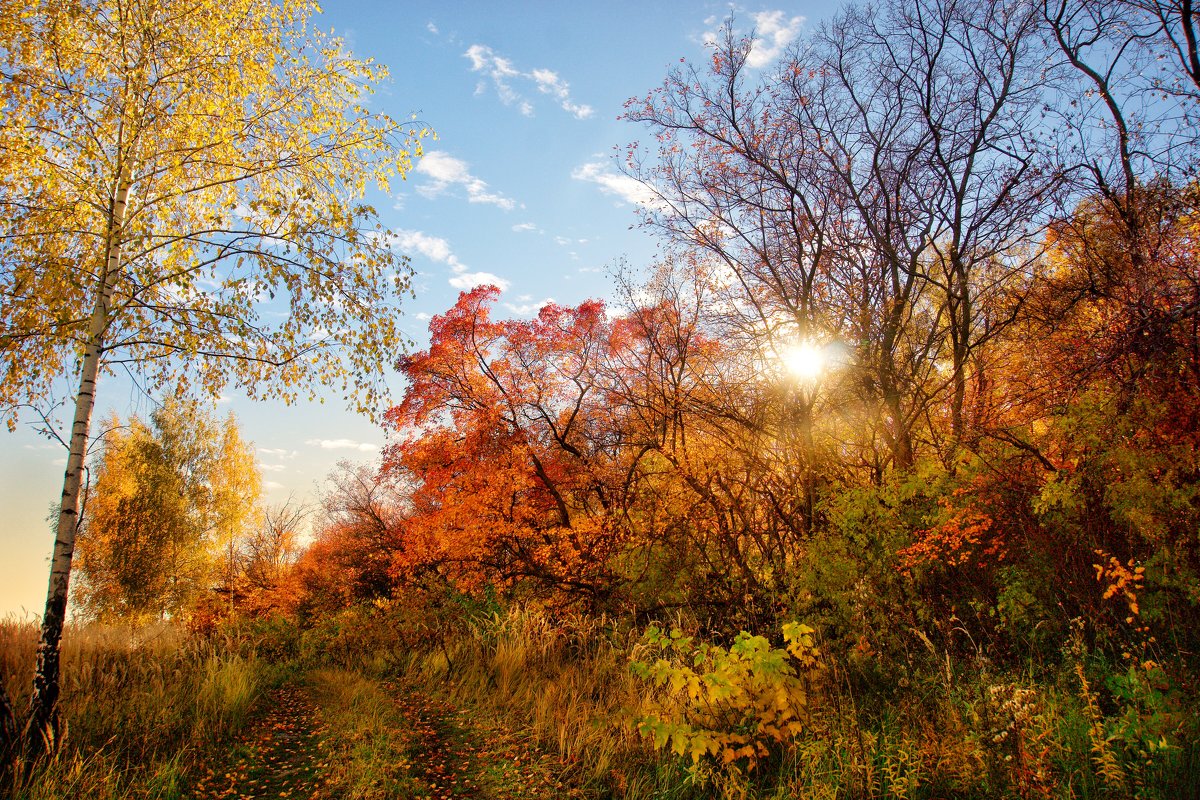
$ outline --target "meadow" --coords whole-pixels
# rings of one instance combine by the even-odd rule
[[[162,625],[143,628],[86,626],[67,632],[61,743],[54,755],[21,773],[13,798],[161,798],[257,796],[273,779],[261,774],[262,785],[239,784],[234,764],[248,752],[244,734],[279,701],[276,686],[298,687],[311,705],[313,796],[367,798],[403,797],[786,798],[1190,798],[1200,792],[1200,732],[1193,698],[1166,666],[1145,659],[1116,664],[1077,648],[1057,666],[1030,664],[1001,670],[983,659],[961,659],[928,646],[888,675],[864,659],[842,664],[818,656],[800,678],[804,700],[797,704],[769,646],[722,663],[687,652],[658,681],[632,663],[653,664],[662,649],[628,626],[582,616],[559,618],[521,607],[463,616],[436,635],[394,610],[363,607],[346,611],[306,630],[284,622],[237,625],[205,637]],[[7,621],[3,627],[3,674],[13,688],[31,671],[35,631],[30,624]],[[751,744],[751,751],[728,761],[707,751],[690,752],[697,738]],[[725,693],[690,693],[672,678],[690,668]],[[797,725],[782,732],[778,723],[786,705]]]

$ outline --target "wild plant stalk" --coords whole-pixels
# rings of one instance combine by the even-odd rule
[[[113,798],[144,794],[165,797],[181,796],[190,769],[211,743],[225,738],[244,724],[255,701],[279,671],[250,655],[244,656],[223,644],[198,641],[169,625],[145,627],[68,627],[64,638],[62,681],[62,727],[56,755],[30,763],[18,761],[11,795],[18,800],[65,797]],[[25,686],[33,669],[38,632],[36,624],[11,621],[0,622],[0,672],[9,686]],[[13,699],[17,705],[28,699],[19,695]]]
[[[741,774],[723,769],[715,759],[690,760],[657,750],[636,732],[634,720],[665,709],[649,683],[638,680],[628,666],[637,652],[637,631],[619,635],[608,623],[588,617],[556,619],[530,609],[512,609],[504,613],[476,618],[441,637],[395,643],[394,650],[366,659],[411,685],[524,735],[571,766],[575,784],[629,798],[935,797],[946,796],[992,800],[1020,797],[1058,798],[1089,797],[1095,790],[1118,795],[1119,776],[1136,768],[1142,796],[1167,800],[1188,785],[1198,743],[1194,724],[1164,731],[1169,747],[1151,754],[1155,768],[1124,763],[1129,751],[1111,743],[1112,727],[1135,706],[1115,695],[1100,703],[1096,689],[1088,682],[1081,698],[1079,677],[1067,665],[1057,672],[1042,670],[1039,677],[1019,664],[1000,674],[991,663],[963,658],[947,676],[943,653],[906,665],[903,685],[833,663],[827,679],[811,697],[812,720],[805,731],[773,752],[752,771]],[[366,626],[392,626],[387,614]],[[380,640],[363,633],[369,650]],[[1163,715],[1166,725],[1178,717]]]

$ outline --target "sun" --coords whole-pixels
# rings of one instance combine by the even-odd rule
[[[817,378],[822,372],[826,365],[826,359],[823,348],[810,341],[803,341],[786,347],[781,354],[781,359],[787,371],[796,377],[805,380],[811,380]]]

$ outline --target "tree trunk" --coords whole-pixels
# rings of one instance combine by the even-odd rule
[[[110,318],[110,310],[116,277],[120,269],[124,219],[130,184],[130,170],[127,161],[121,168],[110,209],[104,268],[97,283],[95,300],[83,354],[60,507],[45,609],[43,616],[28,720],[25,730],[25,744],[31,760],[54,747],[57,731],[57,707],[59,694],[60,646],[68,599],[69,581],[76,536],[79,526],[79,502],[97,380]]]

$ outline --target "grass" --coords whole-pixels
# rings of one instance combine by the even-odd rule
[[[393,702],[377,681],[362,674],[341,669],[325,668],[309,672],[307,679],[314,701],[318,707],[325,735],[328,771],[325,780],[333,791],[333,796],[355,800],[374,800],[378,798],[407,798],[420,796],[422,784],[413,772],[414,758],[420,758],[420,752],[412,752],[415,742]]]
[[[228,642],[202,641],[166,624],[147,627],[70,626],[64,633],[61,670],[60,745],[53,757],[17,771],[24,776],[12,790],[15,800],[85,797],[106,800],[118,798],[182,798],[190,772],[208,748],[244,725],[253,704],[264,689],[280,679],[280,670]],[[38,633],[34,623],[9,620],[0,623],[0,667],[18,713],[27,707]]]
[[[410,651],[397,667],[407,684],[471,709],[476,720],[502,720],[504,729],[525,731],[532,744],[555,753],[569,766],[572,782],[588,791],[607,791],[619,766],[648,754],[627,723],[641,704],[641,692],[627,666],[626,649],[607,640],[598,622],[576,617],[571,626],[557,626],[538,614],[514,611],[482,620],[430,652]]]
[[[1132,663],[1120,669],[1097,658],[1034,672],[1029,665],[1002,671],[985,661],[966,660],[949,670],[944,659],[931,656],[929,665],[914,665],[902,685],[881,677],[887,670],[854,671],[832,662],[812,699],[810,728],[763,759],[753,771],[725,769],[707,757],[696,763],[656,749],[634,731],[633,720],[653,710],[669,714],[672,706],[631,674],[628,664],[637,639],[591,618],[551,619],[535,611],[519,609],[475,620],[438,641],[376,657],[410,686],[469,711],[471,718],[527,738],[529,745],[555,755],[573,784],[592,795],[628,798],[977,798],[983,800],[1006,798],[1140,798],[1150,800],[1200,797],[1199,736],[1196,698],[1178,687],[1168,688],[1162,673]],[[1087,689],[1079,679],[1085,672],[1091,676]]]
[[[829,657],[808,698],[810,716],[802,733],[771,748],[751,770],[744,760],[726,768],[711,757],[681,758],[639,735],[635,721],[652,713],[667,721],[681,712],[680,698],[635,676],[629,661],[646,655],[638,633],[590,616],[565,617],[519,608],[442,625],[437,634],[406,635],[407,616],[396,611],[360,609],[296,636],[273,630],[267,649],[275,654],[280,637],[297,641],[304,672],[288,656],[276,663],[257,656],[254,639],[192,639],[168,627],[145,629],[72,628],[64,641],[62,744],[55,758],[36,765],[12,795],[19,800],[82,798],[185,798],[200,769],[231,749],[264,692],[286,679],[309,697],[317,775],[332,796],[364,800],[425,797],[699,799],[865,798],[998,800],[1002,798],[1183,800],[1200,797],[1200,719],[1194,686],[1147,658],[1107,659],[1096,653],[1066,653],[1059,664],[997,666],[980,658],[949,662],[942,653],[905,665],[903,679],[890,680],[887,663],[864,668]],[[11,622],[0,625],[0,665],[18,708],[25,707],[36,636],[34,626]]]
[[[316,668],[305,677],[318,711],[328,767],[326,781],[331,796],[352,799],[485,797],[494,800],[554,800],[588,795],[566,778],[563,764],[537,749],[521,731],[513,731],[420,692],[415,687],[340,668]]]

